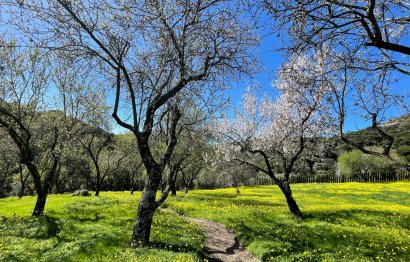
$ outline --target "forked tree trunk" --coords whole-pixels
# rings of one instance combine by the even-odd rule
[[[157,207],[156,198],[156,193],[161,184],[161,172],[158,171],[156,167],[151,170],[147,171],[147,176],[144,188],[141,199],[139,203],[137,214],[137,218],[136,223],[133,230],[133,234],[131,240],[131,247],[140,246],[145,246],[149,244],[150,235],[153,218],[154,213]]]

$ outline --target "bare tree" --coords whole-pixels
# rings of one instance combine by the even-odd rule
[[[0,72],[1,76],[0,89],[0,127],[7,131],[10,137],[18,148],[21,163],[27,167],[33,179],[37,193],[37,201],[32,215],[38,216],[43,213],[48,192],[58,165],[59,156],[55,150],[57,145],[58,131],[55,127],[48,130],[44,127],[39,128],[38,116],[37,115],[38,111],[44,108],[42,103],[49,78],[47,70],[48,66],[48,62],[46,58],[41,55],[38,50],[19,50],[14,47],[15,43],[12,41],[4,44],[8,47],[0,49],[4,65]],[[38,149],[32,141],[40,142],[41,139],[46,149],[43,155],[47,165],[43,170],[47,170],[43,180],[38,163]],[[50,132],[48,135],[43,131]],[[36,129],[41,132],[35,132]]]
[[[163,202],[156,200],[156,192],[160,184],[161,176],[177,142],[176,127],[181,116],[175,97],[182,93],[189,93],[192,88],[206,90],[212,86],[223,86],[224,77],[240,71],[249,72],[254,64],[247,49],[256,42],[251,33],[252,26],[248,22],[240,19],[240,15],[228,2],[203,0],[189,1],[128,1],[124,2],[110,1],[83,1],[75,2],[58,0],[27,3],[17,6],[18,10],[29,10],[22,19],[30,19],[29,30],[33,41],[52,38],[53,47],[69,51],[76,56],[87,60],[100,68],[99,72],[115,85],[115,97],[112,115],[119,125],[131,131],[137,139],[139,151],[147,173],[143,194],[139,204],[137,218],[131,242],[132,246],[148,243],[154,211]],[[171,114],[168,144],[159,159],[153,156],[150,144],[150,138],[158,118],[158,114],[166,103]]]
[[[329,81],[334,86],[329,97],[329,103],[334,108],[333,113],[337,116],[339,127],[339,135],[341,140],[365,153],[385,158],[400,168],[410,168],[398,162],[391,156],[391,152],[394,138],[385,132],[380,125],[387,119],[387,114],[391,109],[408,111],[408,94],[398,92],[393,88],[397,79],[410,74],[410,47],[408,43],[410,22],[408,2],[387,0],[345,1],[324,0],[318,1],[274,1],[265,0],[256,2],[268,10],[272,19],[273,29],[275,33],[284,35],[286,40],[282,47],[291,59],[296,54],[311,52],[322,52],[326,49],[328,60],[326,74]],[[372,150],[351,139],[346,136],[346,120],[355,118],[364,121],[370,121],[370,129],[384,141],[382,152]]]
[[[387,69],[379,70],[376,76],[372,73],[367,72],[355,67],[352,57],[347,54],[335,54],[333,49],[322,47],[320,52],[324,54],[321,61],[322,65],[327,70],[322,74],[329,88],[327,92],[327,102],[337,120],[338,132],[340,138],[344,143],[357,149],[364,153],[384,158],[397,167],[406,169],[410,168],[409,166],[400,162],[392,156],[394,137],[387,133],[382,126],[383,121],[385,121],[387,113],[392,109],[408,111],[408,94],[402,93],[395,91],[391,79],[391,72]],[[360,141],[356,141],[346,134],[346,125],[347,119],[354,117],[365,121],[370,121],[370,125],[369,129],[383,142],[379,145],[383,148],[381,151],[373,149],[368,147]]]
[[[315,48],[324,44],[335,47],[338,52],[354,52],[355,66],[367,70],[380,70],[384,68],[389,68],[405,74],[410,74],[409,63],[410,47],[408,43],[410,18],[408,14],[410,10],[408,2],[404,1],[383,0],[347,1],[324,0],[318,1],[299,0],[295,1],[276,1],[264,0],[260,2],[275,20],[275,31],[280,32],[286,31],[291,40],[290,48],[294,50],[301,50]]]
[[[92,126],[84,129],[80,134],[78,140],[83,149],[90,158],[95,169],[95,196],[99,196],[102,184],[104,180],[111,170],[110,167],[105,168],[102,173],[101,166],[101,162],[105,160],[110,160],[106,157],[102,160],[100,157],[103,150],[112,151],[114,146],[113,135],[101,129]]]

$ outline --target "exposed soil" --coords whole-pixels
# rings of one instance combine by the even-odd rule
[[[205,245],[207,249],[207,258],[209,262],[260,262],[260,260],[250,253],[240,245],[239,241],[235,235],[231,232],[223,225],[219,223],[213,221],[197,218],[184,217],[187,221],[193,222],[199,225],[202,229],[204,233],[205,237]],[[177,213],[172,210],[168,209],[162,209],[169,212]]]
[[[223,225],[215,222],[203,219],[195,218],[187,218],[187,220],[191,221],[201,226],[205,236],[205,245],[207,249],[207,258],[209,262],[261,262],[258,259],[242,247],[241,246],[238,239]]]

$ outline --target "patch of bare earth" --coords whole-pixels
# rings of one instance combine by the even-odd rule
[[[208,261],[213,262],[260,262],[258,259],[242,247],[241,246],[238,239],[223,225],[215,222],[203,219],[195,218],[186,218],[187,220],[195,223],[202,227],[205,237],[205,245],[207,249],[207,257]]]

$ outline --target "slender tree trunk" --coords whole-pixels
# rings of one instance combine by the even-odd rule
[[[175,183],[175,181],[174,181],[170,184],[171,190],[171,195],[175,195],[174,196],[177,194]]]
[[[169,177],[169,181],[168,181],[171,192],[171,195],[175,196],[177,194],[176,187],[177,172],[173,171],[172,171],[171,175]]]
[[[98,165],[96,165],[96,187],[95,196],[99,196],[99,195],[101,188],[101,182],[100,178],[101,176],[100,171]]]
[[[132,191],[129,193],[133,194],[135,190],[135,186],[133,185],[132,184],[131,189],[130,191]]]
[[[158,172],[157,168],[150,169],[152,170],[147,170],[147,176],[144,188],[141,199],[139,203],[136,223],[134,227],[131,242],[131,246],[149,245],[149,242],[152,222],[154,213],[157,207],[156,200],[156,193],[161,183],[161,173],[163,172]]]
[[[18,198],[20,199],[24,196],[26,184],[26,180],[25,179],[21,179],[21,183],[20,188],[18,194]]]
[[[289,210],[294,217],[298,219],[302,220],[304,217],[297,204],[295,200],[292,195],[291,189],[289,184],[288,181],[284,181],[286,182],[282,182],[279,184],[278,185],[285,197]]]
[[[95,196],[97,196],[98,198],[100,191],[100,186],[99,182],[97,182],[96,187]]]

